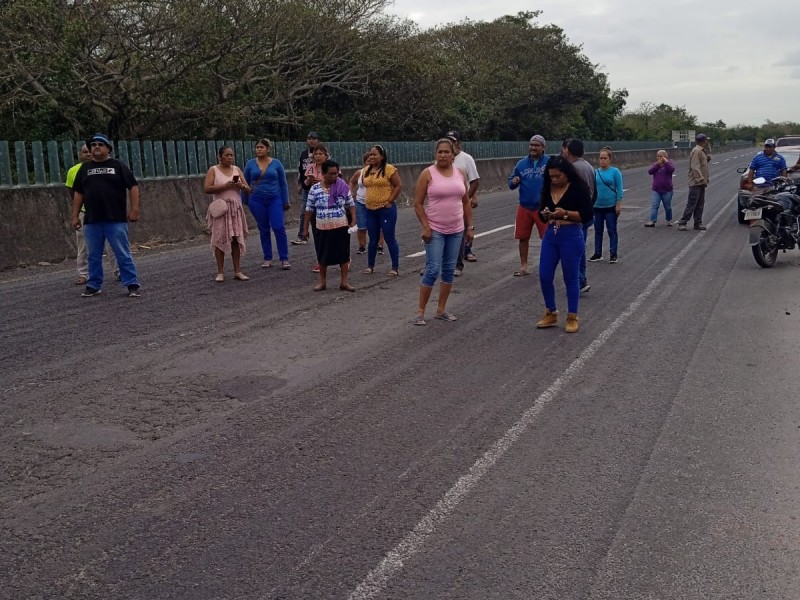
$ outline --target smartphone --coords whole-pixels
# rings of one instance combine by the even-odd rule
[[[234,183],[238,183],[239,181],[239,175],[234,175],[232,180],[233,180]]]

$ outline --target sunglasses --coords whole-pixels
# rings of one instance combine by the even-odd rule
[[[91,142],[90,145],[91,148],[104,146],[106,145],[102,142]]]

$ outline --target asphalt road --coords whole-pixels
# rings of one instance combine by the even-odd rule
[[[738,166],[746,165],[750,154],[714,156],[706,207],[707,232],[648,229],[649,179],[644,168],[624,171],[626,192],[618,264],[590,263],[591,291],[581,298],[579,334],[533,328],[543,309],[537,276],[512,278],[519,261],[513,236],[514,192],[484,194],[476,216],[478,261],[457,281],[449,306],[460,320],[412,327],[422,257],[402,258],[400,278],[388,278],[388,257],[381,257],[375,275],[362,275],[366,257],[353,256],[355,295],[335,290],[313,293],[312,247],[292,247],[293,271],[262,270],[255,236],[243,264],[252,281],[213,283],[213,259],[206,243],[141,251],[137,257],[144,295],[132,300],[111,284],[100,297],[81,299],[70,265],[4,273],[0,285],[0,598],[82,599],[791,599],[800,597],[799,449],[800,252],[785,253],[770,271],[757,267],[734,213]],[[413,211],[404,209],[398,227],[403,257],[422,251]],[[678,162],[674,205],[678,216],[685,203],[685,161]],[[558,303],[565,305],[563,285],[557,284]]]

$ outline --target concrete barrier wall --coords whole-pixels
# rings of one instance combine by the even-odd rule
[[[3,217],[0,221],[0,270],[37,264],[41,262],[57,263],[76,257],[76,236],[70,225],[70,200],[68,192],[63,185],[19,188],[0,188],[0,206],[3,210]],[[145,179],[140,182],[141,202],[141,217],[139,222],[130,226],[131,241],[136,244],[183,241],[206,233],[205,218],[210,198],[202,189],[203,177],[183,178]],[[507,177],[518,159],[478,160],[482,193],[507,188]],[[399,169],[403,190],[400,205],[412,204],[415,182],[426,165],[401,165]],[[654,160],[656,149],[619,152],[615,153],[615,164],[622,169],[649,164]],[[296,173],[287,172],[290,190],[293,194],[291,215],[296,216],[299,212],[298,201],[294,196]],[[672,158],[679,159],[688,156],[689,149],[668,149]],[[596,154],[585,156],[589,161],[596,165]],[[350,169],[343,172],[348,178],[354,170]],[[250,226],[255,226],[250,216]]]

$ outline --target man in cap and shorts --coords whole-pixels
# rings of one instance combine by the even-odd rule
[[[544,236],[547,225],[539,216],[539,205],[541,192],[543,185],[548,158],[545,153],[546,142],[543,136],[537,134],[531,137],[529,143],[529,154],[518,162],[508,180],[509,189],[519,189],[519,205],[517,209],[515,223],[515,237],[519,242],[520,268],[513,273],[515,277],[525,276],[529,274],[528,266],[529,244],[534,225],[541,240]]]

